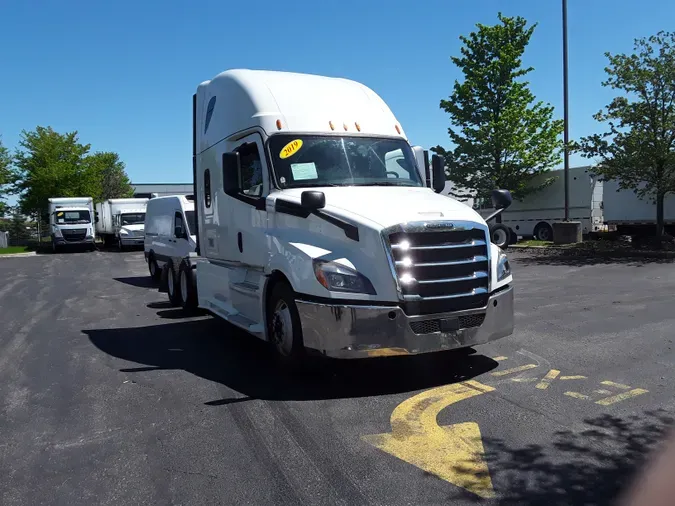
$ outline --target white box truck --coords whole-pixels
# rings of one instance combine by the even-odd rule
[[[96,227],[97,232],[107,246],[114,244],[121,250],[129,246],[142,246],[144,242],[144,223],[147,203],[149,199],[145,198],[120,198],[116,199],[109,199],[96,205],[97,220]]]
[[[518,236],[532,238],[544,241],[551,241],[553,236],[552,223],[564,220],[564,170],[551,170],[534,178],[532,184],[536,185],[550,178],[554,178],[550,186],[527,196],[522,201],[514,200],[511,206],[501,214],[501,221],[511,232],[510,244],[516,242]],[[592,166],[572,167],[569,171],[569,219],[575,221],[580,221],[582,225],[582,234],[591,236],[603,230],[603,182],[601,178],[592,174]],[[495,211],[488,201],[483,205],[476,201],[474,208],[482,215],[485,216]],[[502,243],[493,237],[493,242]]]
[[[445,181],[440,158],[434,156],[431,174],[422,149],[410,147],[403,129],[385,102],[369,88],[352,80],[274,71],[228,70],[199,85],[193,99],[193,168],[197,250],[178,265],[169,264],[167,276],[175,276],[173,299],[186,306],[198,305],[272,345],[283,364],[299,364],[308,352],[347,358],[420,353],[468,347],[511,335],[514,325],[512,274],[505,252],[490,242],[487,222],[470,207],[439,194]],[[496,189],[493,196],[500,211],[511,203],[510,193]]]
[[[633,190],[620,190],[618,180],[607,180],[604,184],[605,188],[604,197],[604,221],[610,231],[620,235],[627,235],[637,239],[656,235],[656,203],[648,197],[640,200]],[[675,194],[671,193],[664,198],[664,214],[665,232],[675,236]]]
[[[64,246],[83,246],[91,251],[95,250],[95,235],[93,199],[89,197],[79,197],[67,198],[48,198],[48,204],[50,232],[52,251],[56,252]]]

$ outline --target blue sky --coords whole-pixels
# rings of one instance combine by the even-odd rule
[[[21,130],[49,125],[61,132],[78,130],[82,142],[91,143],[93,149],[119,152],[133,182],[191,182],[191,97],[198,83],[226,69],[242,67],[307,72],[355,79],[371,87],[387,102],[402,123],[412,143],[427,147],[448,144],[446,113],[439,109],[439,101],[450,94],[454,80],[461,76],[449,58],[459,53],[459,34],[468,34],[478,23],[495,24],[498,11],[539,23],[524,59],[536,69],[529,77],[536,98],[552,103],[562,118],[562,78],[561,9],[559,0],[428,0],[412,3],[371,0],[328,2],[283,2],[264,0],[247,3],[220,0],[196,2],[119,0],[114,2],[66,1],[3,1],[0,30],[2,52],[0,88],[0,134],[6,147],[15,148]],[[593,132],[598,128],[591,116],[613,97],[601,84],[606,52],[630,52],[633,39],[675,26],[675,3],[669,0],[569,0],[570,76],[570,134],[573,139]],[[572,166],[588,162],[573,156]]]

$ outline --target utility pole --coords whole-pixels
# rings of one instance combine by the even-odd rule
[[[567,0],[562,0],[562,15],[563,37],[563,79],[564,101],[564,220],[569,222],[569,115],[568,92],[568,52],[567,29]]]

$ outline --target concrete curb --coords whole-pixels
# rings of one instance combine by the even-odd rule
[[[20,253],[0,254],[0,258],[7,258],[24,257],[35,256],[38,254],[35,252],[24,252]]]
[[[529,246],[510,245],[509,249],[524,251],[534,251],[551,250],[557,253],[559,252],[570,253],[570,256],[580,256],[610,258],[648,258],[675,259],[675,251],[660,251],[650,250],[646,251],[634,250],[598,250],[568,247],[552,246],[537,246],[533,245]]]

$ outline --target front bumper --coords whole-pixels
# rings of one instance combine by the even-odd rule
[[[487,343],[512,334],[514,327],[513,287],[508,287],[495,293],[490,297],[486,308],[452,313],[409,317],[397,306],[379,306],[329,305],[298,300],[296,302],[302,324],[304,344],[306,348],[334,358],[354,358],[416,354],[463,348]]]
[[[130,237],[120,236],[120,240],[123,246],[140,246],[144,244],[144,237]]]
[[[95,244],[95,237],[86,237],[80,240],[66,240],[65,238],[52,235],[51,238],[54,244],[58,246],[71,245],[88,245]]]

